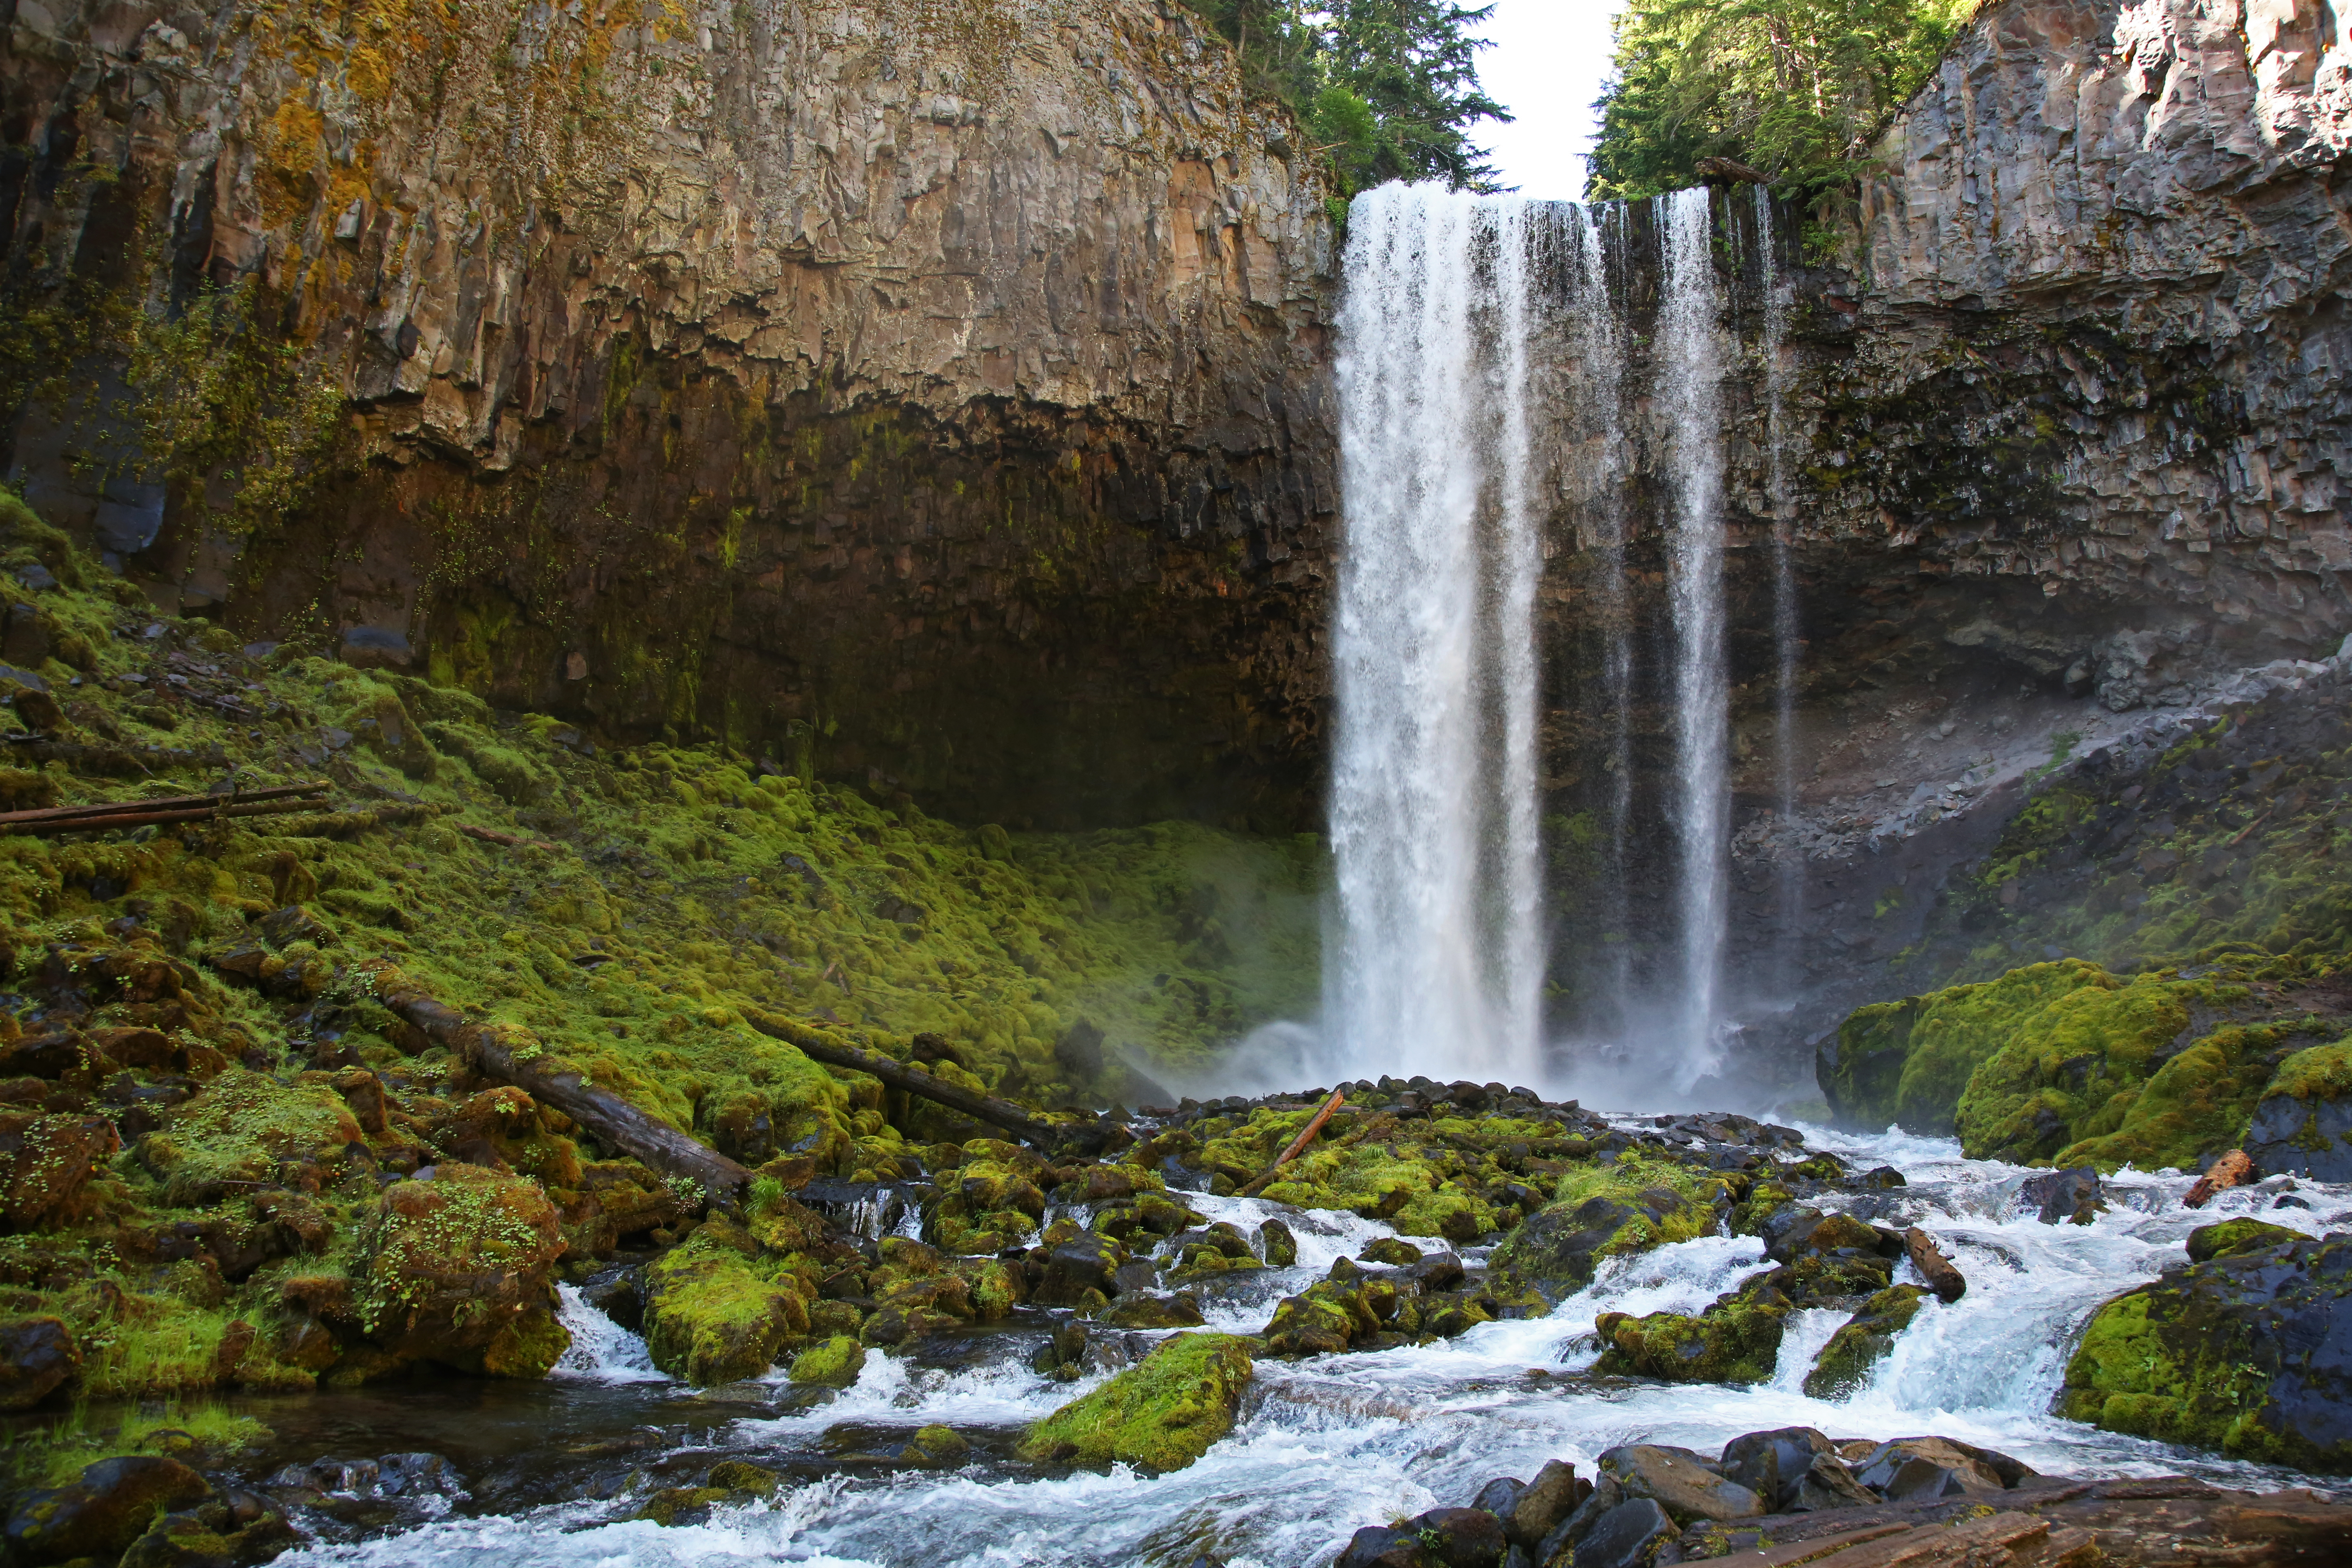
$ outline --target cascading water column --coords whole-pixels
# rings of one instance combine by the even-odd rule
[[[1664,276],[1658,326],[1655,395],[1665,415],[1669,500],[1669,586],[1675,659],[1674,719],[1676,766],[1673,805],[1680,918],[1675,1078],[1685,1087],[1712,1068],[1718,1058],[1717,1002],[1726,926],[1728,839],[1728,678],[1726,665],[1722,498],[1725,469],[1720,389],[1726,361],[1707,190],[1696,188],[1657,199]]]
[[[1542,950],[1536,809],[1534,588],[1540,553],[1528,508],[1527,207],[1420,186],[1388,185],[1358,198],[1350,213],[1339,361],[1344,536],[1334,641],[1338,708],[1330,824],[1336,875],[1336,927],[1327,946],[1324,1050],[1335,1070],[1514,1079],[1534,1075]]]
[[[1801,669],[1800,611],[1793,556],[1794,515],[1787,446],[1787,373],[1782,360],[1787,338],[1789,300],[1780,273],[1769,188],[1752,186],[1761,285],[1765,384],[1768,495],[1773,517],[1773,629],[1776,660],[1774,765],[1777,816],[1784,832],[1793,821],[1797,805],[1795,709]],[[1780,852],[1774,978],[1785,995],[1793,990],[1804,894],[1803,855],[1793,842],[1784,842]]]

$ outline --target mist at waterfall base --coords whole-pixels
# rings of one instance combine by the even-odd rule
[[[1198,1089],[1247,1092],[1388,1075],[1522,1084],[1613,1109],[1772,1109],[1814,1097],[1811,1083],[1749,1071],[1735,1058],[1741,1016],[1780,1006],[1791,931],[1759,972],[1727,974],[1731,720],[1725,578],[1726,391],[1740,324],[1759,339],[1771,453],[1778,805],[1789,809],[1799,611],[1791,566],[1779,364],[1785,312],[1770,206],[1761,191],[1724,203],[1744,231],[1718,245],[1717,198],[1695,189],[1632,206],[1532,202],[1391,184],[1358,198],[1349,216],[1336,376],[1340,405],[1343,531],[1333,638],[1337,708],[1328,828],[1333,864],[1321,1020],[1262,1028]],[[1602,732],[1606,796],[1582,816],[1599,940],[1563,955],[1549,932],[1540,728],[1545,706],[1573,706]],[[1536,597],[1566,535],[1591,566],[1576,586],[1601,649],[1577,689],[1545,691]],[[1671,762],[1661,770],[1637,767],[1631,713],[1644,700],[1671,713]],[[1654,551],[1666,583],[1664,625],[1640,626],[1628,580],[1636,550]],[[1641,442],[1664,489],[1654,539],[1641,540],[1628,490]],[[1671,895],[1635,897],[1636,834],[1665,838]],[[1788,866],[1780,902],[1787,931],[1801,867]],[[1738,299],[1718,253],[1746,256]]]
[[[1182,1564],[1207,1552],[1235,1568],[1294,1568],[1330,1563],[1356,1528],[1437,1506],[1463,1506],[1494,1476],[1528,1477],[1555,1457],[1589,1474],[1601,1451],[1625,1442],[1656,1442],[1711,1452],[1744,1432],[1804,1424],[1841,1440],[1938,1434],[2003,1451],[2050,1475],[2194,1475],[2240,1489],[2313,1484],[2311,1478],[2084,1427],[2048,1414],[2072,1342],[2095,1306],[2177,1262],[2191,1227],[2249,1214],[2316,1236],[2352,1225],[2352,1189],[2298,1182],[2300,1207],[2273,1208],[2284,1177],[2224,1193],[2204,1210],[2182,1205],[2189,1179],[2124,1173],[2106,1182],[2110,1209],[2086,1226],[2043,1226],[2017,1191],[2031,1171],[1962,1158],[1948,1142],[1806,1131],[1809,1144],[1905,1172],[1908,1186],[1846,1200],[1879,1225],[1923,1226],[1968,1276],[1967,1295],[1921,1315],[1858,1391],[1840,1401],[1805,1395],[1801,1378],[1843,1313],[1814,1310],[1791,1318],[1772,1381],[1753,1386],[1594,1384],[1583,1375],[1600,1352],[1593,1323],[1601,1312],[1695,1311],[1769,1265],[1754,1238],[1702,1237],[1605,1264],[1593,1284],[1542,1318],[1485,1323],[1449,1342],[1338,1356],[1260,1361],[1235,1429],[1188,1469],[1152,1478],[1122,1468],[1044,1478],[1003,1459],[1023,1425],[1100,1384],[1108,1367],[1065,1384],[1032,1373],[1025,1357],[1048,1329],[938,1340],[868,1361],[853,1388],[782,1412],[730,1403],[753,1384],[708,1394],[649,1375],[643,1344],[571,1297],[565,1310],[581,1351],[550,1384],[480,1385],[462,1400],[343,1390],[257,1410],[280,1434],[289,1458],[308,1460],[327,1442],[425,1448],[448,1455],[471,1493],[368,1541],[306,1515],[314,1541],[281,1563],[524,1568],[782,1562],[814,1564]],[[1277,1211],[1298,1235],[1296,1264],[1226,1276],[1202,1300],[1213,1330],[1255,1331],[1282,1295],[1300,1290],[1388,1227],[1353,1215],[1192,1194],[1187,1202],[1248,1232]],[[749,1459],[794,1478],[772,1500],[716,1507],[705,1521],[667,1528],[634,1517],[646,1489],[695,1476],[720,1458]],[[856,1457],[939,1422],[973,1440],[971,1461],[942,1473],[857,1464]],[[757,1386],[789,1395],[781,1368]]]

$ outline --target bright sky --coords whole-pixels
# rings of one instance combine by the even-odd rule
[[[1477,68],[1486,91],[1517,117],[1509,126],[1483,122],[1470,132],[1478,143],[1491,147],[1504,184],[1537,199],[1580,199],[1584,186],[1584,156],[1593,137],[1597,118],[1591,107],[1608,70],[1612,48],[1611,23],[1622,0],[1497,0],[1485,32],[1495,47],[1479,52]]]

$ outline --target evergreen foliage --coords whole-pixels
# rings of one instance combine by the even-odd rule
[[[1342,196],[1391,179],[1441,180],[1456,189],[1493,191],[1496,174],[1470,134],[1478,121],[1512,118],[1478,84],[1475,56],[1486,42],[1474,30],[1490,16],[1492,5],[1465,6],[1444,0],[1339,0],[1310,5],[1290,0],[1192,0],[1192,7],[1236,47],[1249,89],[1284,102],[1297,115],[1315,151],[1328,155]]]
[[[1946,47],[1974,13],[1979,0],[1632,0],[1617,21],[1616,72],[1597,105],[1603,121],[1590,167],[1589,195],[1596,199],[1643,197],[1697,184],[1696,163],[1710,156],[1736,159],[1769,174],[1783,194],[1810,199],[1819,218],[1838,216],[1876,138],[1934,68]]]

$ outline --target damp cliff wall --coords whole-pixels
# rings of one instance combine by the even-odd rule
[[[1757,215],[1745,188],[1719,199],[1728,350],[1726,512],[1735,706],[1732,971],[1751,1039],[1790,1048],[1855,1005],[1938,983],[1923,955],[2000,943],[1981,917],[1965,942],[1948,928],[1948,893],[2051,766],[2216,698],[2244,666],[2331,654],[2352,627],[2352,542],[2342,501],[2352,439],[2351,222],[2342,154],[2352,135],[2352,48],[2317,0],[2007,0],[1987,6],[1885,137],[1835,256],[1800,249],[1804,212],[1774,215],[1790,300],[1780,353],[1786,499],[1775,500]],[[1637,352],[1614,475],[1583,382],[1566,374],[1550,413],[1560,458],[1547,575],[1547,795],[1562,1013],[1594,1002],[1592,971],[1657,963],[1677,921],[1654,789],[1635,801],[1629,931],[1611,932],[1595,896],[1618,767],[1657,781],[1673,767],[1663,551],[1675,451],[1649,390],[1661,370]],[[1612,507],[1628,521],[1635,710],[1625,752],[1595,701],[1609,646],[1598,584]],[[1773,540],[1785,530],[1800,593],[1801,678],[1789,756],[1795,817],[1780,816]],[[1647,215],[1623,225],[1614,283],[1638,339],[1657,287]]]
[[[247,635],[394,663],[625,739],[676,730],[920,795],[935,811],[1038,826],[1178,815],[1302,826],[1314,816],[1323,561],[1336,500],[1324,358],[1330,253],[1326,196],[1280,114],[1244,100],[1228,50],[1179,6],[1139,0],[881,0],[872,3],[233,5],[213,10],[115,0],[14,0],[0,62],[0,209],[11,308],[75,355],[76,373],[9,431],[8,474],[47,515],[90,534],[166,605],[219,616]],[[153,410],[177,388],[202,416],[236,405],[150,370],[64,317],[179,321],[210,288],[301,349],[302,375],[248,413],[257,433],[158,451]],[[278,457],[304,477],[267,516],[236,506],[240,480]]]

